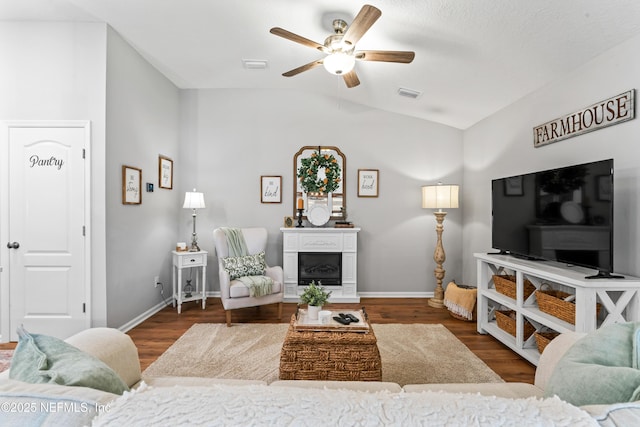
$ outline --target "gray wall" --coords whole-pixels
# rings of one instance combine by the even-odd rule
[[[103,326],[107,324],[105,266],[105,87],[106,53],[106,25],[97,23],[0,22],[0,116],[1,120],[91,120],[91,209],[93,214],[89,231],[91,238],[91,275],[92,279],[91,312],[93,326]],[[8,286],[6,270],[0,274],[0,286]],[[0,242],[8,241],[4,236],[0,236]]]
[[[91,253],[92,260],[91,309],[92,325],[119,327],[134,320],[161,303],[158,289],[153,289],[152,280],[157,274],[165,285],[165,295],[170,295],[170,252],[177,238],[177,218],[181,200],[178,190],[163,190],[158,188],[158,155],[162,154],[174,159],[178,168],[179,120],[179,90],[137,54],[135,50],[104,24],[26,23],[0,23],[0,114],[0,118],[11,120],[91,120]],[[121,204],[121,167],[123,163],[143,169],[143,182],[152,182],[156,187],[155,193],[143,193],[143,204],[139,206],[125,206]],[[0,276],[0,286],[9,286],[4,276]]]
[[[640,120],[637,119],[538,148],[533,147],[533,127],[583,108],[631,89],[640,87],[640,62],[637,53],[640,48],[640,37],[636,37],[614,48],[574,71],[477,124],[464,132],[464,206],[463,253],[465,282],[475,283],[476,277],[476,265],[472,253],[489,251],[491,242],[491,206],[490,179],[609,158],[614,158],[614,267],[617,272],[640,276],[639,249],[640,231],[640,150],[637,145],[640,132]]]
[[[207,208],[198,212],[198,233],[201,248],[213,252],[212,230],[220,226],[265,226],[269,231],[268,263],[280,264],[282,260],[282,237],[280,231],[284,216],[293,214],[293,155],[303,146],[331,145],[339,147],[347,159],[346,184],[349,219],[362,229],[358,238],[359,249],[358,288],[361,293],[422,295],[435,289],[433,252],[435,248],[435,219],[432,211],[421,208],[421,186],[441,180],[446,183],[462,183],[462,132],[446,126],[350,104],[330,97],[286,91],[228,89],[184,91],[182,101],[184,146],[181,156],[184,172],[181,191],[194,188],[204,192]],[[463,208],[450,211],[445,222],[444,244],[448,257],[445,265],[447,280],[460,279],[462,249],[461,222]],[[357,198],[356,185],[358,168],[380,169],[380,196],[376,198]],[[260,204],[260,175],[281,175],[283,179],[283,204]],[[187,242],[191,231],[191,213],[185,210],[180,216],[180,237]],[[218,289],[217,258],[211,255],[208,273],[210,289]]]
[[[106,185],[107,263],[107,296],[108,326],[120,327],[161,303],[159,290],[153,287],[153,277],[158,275],[164,286],[166,298],[171,295],[171,252],[177,239],[177,220],[182,201],[178,189],[180,165],[179,152],[179,90],[145,60],[113,30],[109,29],[107,49],[107,116]],[[122,205],[122,164],[142,169],[142,205]],[[158,155],[164,155],[174,160],[174,189],[161,189],[158,185]],[[154,183],[155,192],[144,192],[145,183]]]

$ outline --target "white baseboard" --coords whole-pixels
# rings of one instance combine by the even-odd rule
[[[357,296],[367,298],[432,298],[435,294],[432,292],[359,292]],[[127,332],[142,323],[167,306],[171,304],[171,298],[159,303],[125,324],[119,327],[118,329],[123,332]],[[206,294],[207,297],[220,298],[220,291],[211,291]]]
[[[358,297],[363,298],[433,298],[433,292],[358,292]],[[220,298],[220,291],[215,291],[213,292],[207,292],[207,297]],[[287,302],[297,302],[295,301],[284,301]]]
[[[434,292],[358,292],[358,297],[373,298],[434,298]],[[220,291],[207,292],[207,297],[220,297]]]
[[[372,298],[434,298],[434,292],[358,292],[359,297]]]
[[[132,329],[136,326],[142,323],[158,312],[163,309],[168,305],[171,305],[171,299],[168,299],[162,302],[161,302],[156,305],[125,324],[119,327],[118,330],[125,333]]]

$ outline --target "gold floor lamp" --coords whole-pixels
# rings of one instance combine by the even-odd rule
[[[422,186],[422,208],[435,209],[439,209],[434,213],[437,223],[436,229],[437,237],[436,247],[433,258],[436,264],[434,272],[437,283],[434,293],[434,297],[428,300],[428,305],[437,308],[444,308],[444,292],[442,284],[445,274],[443,267],[446,256],[442,243],[443,223],[446,213],[442,209],[458,208],[459,204],[458,197],[459,189],[459,185],[443,185],[439,183],[435,185]]]

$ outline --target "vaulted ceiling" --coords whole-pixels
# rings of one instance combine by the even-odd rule
[[[465,129],[558,77],[567,73],[609,49],[640,33],[640,2],[635,0],[365,0],[361,2],[334,0],[0,0],[0,21],[30,20],[106,22],[179,88],[242,88],[285,89],[333,96],[347,101]],[[365,2],[381,9],[382,15],[356,45],[358,49],[400,50],[415,51],[415,60],[409,64],[358,62],[356,68],[361,84],[349,90],[340,77],[329,74],[321,66],[287,79],[282,73],[323,57],[321,52],[270,34],[269,28],[280,27],[322,44],[332,31],[330,23],[337,16],[352,20]],[[245,68],[243,60],[267,61],[266,69]],[[420,93],[415,99],[397,95],[400,87]]]

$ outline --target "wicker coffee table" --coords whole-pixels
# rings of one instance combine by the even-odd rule
[[[281,352],[279,374],[280,380],[325,380],[348,381],[382,381],[381,359],[375,335],[370,324],[367,331],[352,332],[347,329],[337,329],[329,331],[297,330],[294,326],[297,318],[293,315]]]

